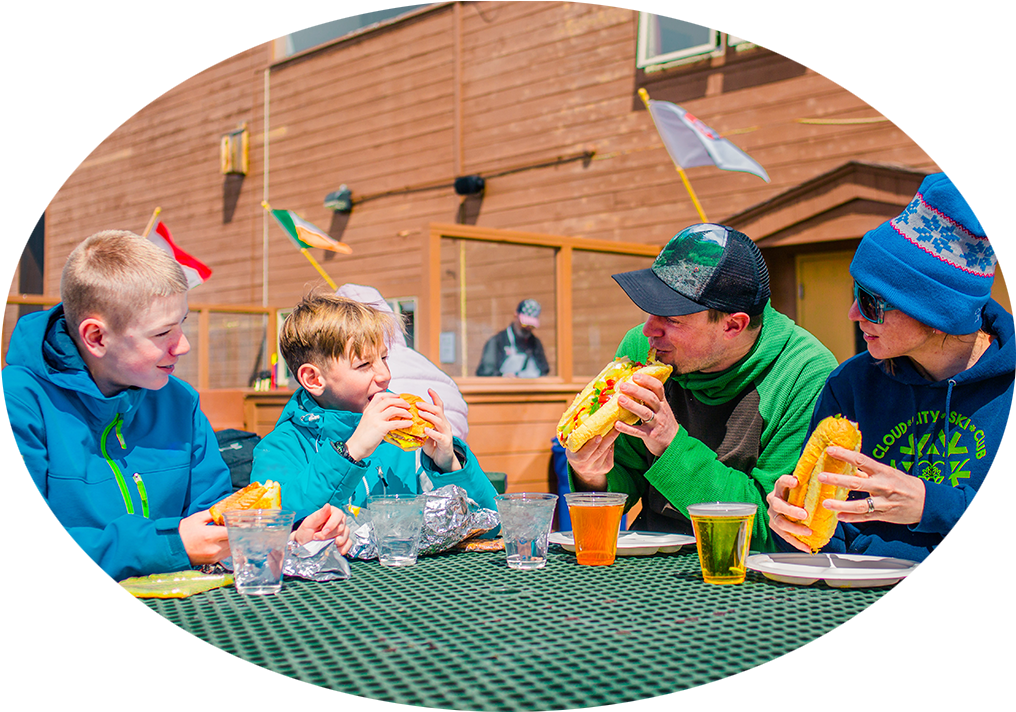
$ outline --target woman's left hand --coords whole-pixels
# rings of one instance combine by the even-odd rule
[[[428,393],[433,400],[433,404],[422,401],[417,402],[417,409],[423,419],[431,423],[432,427],[425,429],[426,439],[423,446],[423,450],[433,461],[440,472],[453,472],[461,469],[461,465],[454,452],[452,428],[444,413],[443,401],[433,389],[428,389]]]
[[[919,523],[923,514],[925,495],[924,482],[919,478],[905,473],[857,452],[836,446],[831,446],[825,451],[832,457],[854,465],[868,476],[864,477],[826,473],[819,473],[819,480],[824,483],[868,493],[868,498],[843,501],[824,500],[822,505],[831,511],[837,512],[839,521],[850,523],[881,521],[907,525]]]

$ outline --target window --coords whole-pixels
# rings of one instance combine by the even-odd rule
[[[707,54],[722,50],[725,46],[748,45],[744,40],[718,31],[669,17],[644,12],[639,14],[639,23],[637,57],[637,67],[643,68]]]
[[[408,13],[427,5],[412,5],[395,8],[391,8],[361,15],[345,18],[304,29],[281,38],[281,56],[287,57],[344,36],[356,31]]]

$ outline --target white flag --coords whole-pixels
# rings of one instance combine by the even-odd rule
[[[684,109],[669,102],[649,100],[649,111],[668,152],[676,164],[683,168],[712,165],[724,170],[753,173],[769,183],[769,178],[762,166],[727,139],[721,138],[719,134]]]

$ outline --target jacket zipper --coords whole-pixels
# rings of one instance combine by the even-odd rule
[[[118,465],[109,454],[106,445],[107,438],[111,430],[115,429],[115,435],[122,449],[126,450],[121,428],[123,420],[122,414],[118,414],[105,428],[102,434],[100,445],[103,456],[113,472],[128,514],[134,514],[133,504],[123,475]],[[142,514],[145,518],[149,518],[149,506],[146,489],[139,473],[134,473],[133,477],[142,503]]]

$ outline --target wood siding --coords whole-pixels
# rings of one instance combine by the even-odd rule
[[[424,297],[426,244],[432,222],[662,246],[682,227],[700,220],[636,91],[643,86],[653,99],[676,102],[760,161],[773,180],[703,166],[686,170],[708,218],[718,222],[760,206],[754,225],[766,225],[764,203],[852,161],[889,165],[919,174],[939,170],[931,158],[904,133],[855,96],[816,73],[762,47],[733,50],[651,73],[635,68],[637,13],[627,9],[563,2],[440,3],[390,23],[278,61],[270,43],[252,48],[185,81],[137,113],[102,142],[63,185],[46,212],[45,291],[57,295],[65,256],[86,236],[106,227],[142,231],[156,205],[180,246],[212,267],[212,279],[192,292],[192,301],[219,304],[262,304],[264,260],[268,265],[267,305],[288,308],[322,280],[260,206],[265,197],[275,209],[290,209],[353,247],[352,256],[310,251],[336,283],[372,284],[387,298]],[[524,392],[500,391],[461,378],[471,406],[471,440],[487,469],[509,472],[509,489],[549,487],[550,440],[558,416],[580,383],[535,384]],[[776,305],[792,314],[796,249],[842,249],[889,215],[881,204],[816,220],[805,199],[781,235],[806,230],[807,245],[769,247]],[[245,178],[219,174],[219,137],[245,123],[250,131],[250,172]],[[522,290],[548,289],[551,272],[526,270],[519,261],[488,272],[508,279],[493,286],[508,306]],[[591,347],[598,314],[576,297],[574,307],[575,352]],[[450,188],[454,177],[476,173],[487,179],[483,197],[462,198]],[[347,184],[356,203],[349,214],[333,213],[323,206],[324,196]],[[477,332],[505,327],[511,314],[468,312]],[[575,379],[598,370],[596,360],[575,355]],[[457,313],[451,281],[436,313]],[[596,279],[612,290],[609,262],[596,262]],[[253,421],[259,432],[273,423],[268,403]],[[237,358],[237,378],[246,382],[249,353]],[[596,287],[576,275],[575,287],[588,293]],[[549,334],[559,316],[549,309],[544,330]],[[553,364],[561,345],[547,342]],[[480,337],[467,358],[477,359]],[[239,422],[235,407],[227,422]]]

